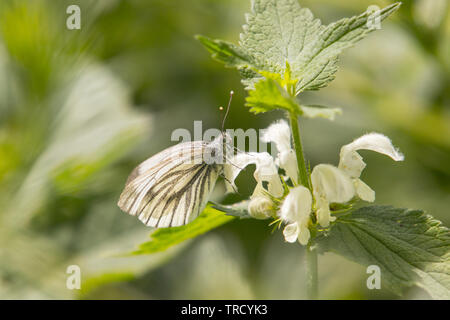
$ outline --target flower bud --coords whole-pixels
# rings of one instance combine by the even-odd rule
[[[255,197],[251,199],[248,205],[248,211],[251,216],[256,219],[266,219],[270,217],[274,209],[273,202],[269,199],[266,197],[259,196],[261,197]]]

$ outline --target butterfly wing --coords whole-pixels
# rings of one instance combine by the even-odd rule
[[[120,197],[118,205],[124,211],[132,215],[136,215],[145,225],[159,228],[184,225],[196,218],[204,208],[222,168],[220,164],[208,164],[203,161],[204,151],[208,144],[201,141],[195,141],[178,144],[163,151],[145,161],[132,171],[128,179],[125,188]]]

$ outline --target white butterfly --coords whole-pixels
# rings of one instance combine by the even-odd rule
[[[128,179],[119,200],[118,205],[123,211],[136,216],[146,225],[158,228],[180,226],[188,223],[197,217],[203,210],[219,176],[224,171],[225,161],[225,154],[221,150],[230,150],[229,145],[230,136],[226,134],[222,134],[212,142],[198,141],[181,143],[164,150],[145,161],[133,170]]]
[[[231,91],[227,109],[222,122],[222,133],[211,142],[199,141],[182,143],[166,149],[145,161],[133,170],[128,178],[124,189],[117,205],[124,211],[139,218],[142,222],[148,226],[159,228],[185,225],[194,219],[203,211],[218,178],[225,171],[227,175],[233,170],[225,169],[228,155],[232,153],[232,138],[224,132],[224,125],[231,103],[233,91]],[[233,180],[230,184],[234,189]]]

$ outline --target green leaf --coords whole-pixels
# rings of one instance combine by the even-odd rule
[[[337,70],[336,64],[338,59],[338,55],[345,49],[352,46],[377,28],[367,28],[367,21],[375,16],[379,17],[381,22],[400,7],[401,3],[399,2],[374,12],[369,10],[357,16],[342,19],[327,26],[322,28],[320,32],[310,41],[306,42],[301,54],[297,60],[291,63],[293,70],[293,76],[301,78],[297,85],[297,93],[307,90],[316,90],[325,86],[334,79],[334,75]]]
[[[245,68],[251,66],[250,57],[246,56],[246,53],[242,49],[235,45],[229,42],[221,40],[217,40],[211,39],[205,36],[197,35],[196,37],[205,47],[211,54],[212,58],[224,64],[228,67]]]
[[[246,106],[250,108],[250,111],[256,114],[269,111],[278,109],[282,109],[294,112],[299,113],[298,105],[295,100],[288,95],[285,89],[281,87],[279,83],[275,80],[269,78],[257,82],[254,89],[249,91],[249,94],[246,99]]]
[[[396,3],[375,12],[367,11],[351,18],[345,18],[326,26],[322,25],[319,19],[315,18],[309,9],[301,7],[297,0],[253,0],[251,12],[246,15],[246,23],[240,36],[240,47],[221,40],[213,40],[201,36],[197,37],[212,54],[213,58],[229,66],[235,67],[240,70],[243,77],[243,82],[248,90],[254,89],[254,85],[261,77],[261,71],[284,75],[288,64],[292,67],[292,77],[298,80],[295,90],[296,95],[303,91],[320,89],[334,79],[337,68],[338,55],[345,49],[351,46],[377,28],[367,28],[367,21],[375,16],[380,16],[380,22],[399,8],[400,3]]]
[[[101,287],[113,283],[128,282],[136,279],[135,274],[128,272],[121,273],[106,273],[83,281],[83,284],[79,293],[81,299],[89,298],[89,294]]]
[[[331,251],[344,256],[363,265],[376,265],[380,267],[382,282],[394,292],[398,294],[402,293],[403,288],[415,285],[422,287],[435,299],[450,299],[450,233],[448,228],[442,226],[440,222],[418,210],[402,209],[386,206],[371,206],[361,208],[349,214],[339,217],[329,231],[321,233],[316,240],[320,251]]]
[[[275,73],[283,74],[286,62],[290,64],[298,59],[302,52],[305,45],[314,39],[315,35],[321,30],[321,25],[320,20],[314,18],[310,10],[306,8],[301,8],[297,0],[254,0],[252,3],[251,13],[246,15],[246,23],[243,27],[243,32],[240,37],[240,45],[253,59],[255,68]]]
[[[151,240],[140,245],[138,250],[132,253],[135,254],[149,254],[166,250],[166,249],[182,242],[186,240],[194,238],[235,219],[234,217],[227,215],[220,211],[212,207],[210,202],[203,212],[194,220],[190,223],[184,226],[158,229],[151,234]]]
[[[319,117],[331,120],[335,120],[334,119],[336,115],[340,115],[343,113],[342,112],[341,108],[332,108],[323,106],[313,105],[308,106],[302,105],[301,104],[301,109],[303,113],[302,115],[309,118],[317,118]]]
[[[225,213],[230,216],[237,217],[240,219],[244,219],[253,218],[248,212],[247,207],[248,209],[248,206],[249,200],[245,200],[231,205],[224,205],[213,203],[212,207]]]

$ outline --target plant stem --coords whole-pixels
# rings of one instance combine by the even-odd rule
[[[316,249],[311,248],[310,243],[306,247],[306,253],[305,258],[306,264],[306,286],[307,298],[311,300],[316,300],[318,297],[318,260],[317,253]]]
[[[298,179],[300,183],[312,191],[304,157],[297,115],[292,112],[289,115],[291,128],[299,173]],[[306,260],[306,286],[307,298],[313,300],[317,299],[318,293],[318,262],[317,251],[311,247],[311,241],[306,247],[305,262]]]
[[[304,186],[311,190],[304,157],[302,144],[301,140],[297,115],[295,113],[291,112],[289,116],[291,128],[296,155],[299,173],[299,182]]]

